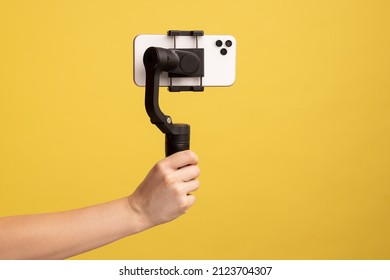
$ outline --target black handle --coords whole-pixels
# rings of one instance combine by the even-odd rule
[[[185,150],[189,150],[190,146],[190,140],[189,125],[185,124],[176,124],[179,126],[183,126],[184,130],[184,131],[188,131],[188,133],[177,134],[177,135],[173,134],[169,134],[169,133],[165,134],[165,152],[167,157],[177,152],[183,151]]]

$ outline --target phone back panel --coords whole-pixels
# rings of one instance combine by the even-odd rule
[[[203,79],[190,77],[184,78],[169,78],[167,73],[162,73],[160,79],[160,86],[196,86],[200,85],[207,86],[229,86],[233,84],[235,80],[236,64],[236,41],[234,37],[230,35],[210,35],[200,36],[196,38],[192,36],[176,36],[176,44],[172,36],[164,35],[138,35],[134,40],[134,67],[133,72],[135,84],[139,86],[145,86],[145,71],[143,63],[143,55],[147,48],[152,47],[160,47],[169,49],[180,48],[204,48],[204,75]]]

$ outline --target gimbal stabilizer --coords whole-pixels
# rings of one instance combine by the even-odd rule
[[[168,72],[169,77],[200,77],[200,86],[195,86],[184,87],[172,86],[168,87],[169,91],[203,91],[202,78],[204,75],[204,50],[199,48],[189,49],[167,49],[155,47],[149,47],[144,54],[143,61],[146,72],[145,95],[145,107],[152,123],[156,125],[165,135],[165,149],[166,157],[180,151],[189,149],[190,143],[190,126],[187,124],[173,124],[171,117],[163,113],[159,106],[159,94],[160,74],[163,72]],[[204,31],[169,31],[168,33],[175,41],[175,36],[202,36]]]

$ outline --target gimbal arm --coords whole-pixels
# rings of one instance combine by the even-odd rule
[[[145,96],[145,105],[148,116],[149,115],[151,122],[157,126],[166,136],[165,143],[165,149],[166,157],[176,152],[189,149],[190,133],[190,126],[187,124],[173,124],[171,117],[164,114],[159,107],[159,83],[160,75],[162,71],[168,72],[177,68],[180,62],[179,57],[175,51],[156,47],[150,47],[145,51],[143,59],[146,73]]]

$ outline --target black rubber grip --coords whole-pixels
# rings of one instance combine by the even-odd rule
[[[170,134],[166,134],[165,141],[165,152],[167,157],[175,153],[180,151],[189,150],[190,146],[190,135],[188,134],[182,134],[176,135]]]

